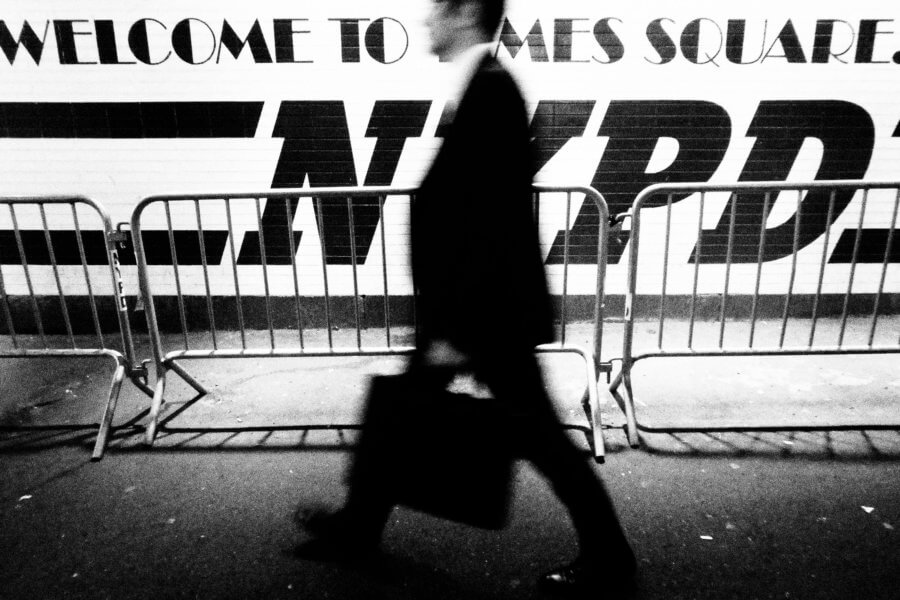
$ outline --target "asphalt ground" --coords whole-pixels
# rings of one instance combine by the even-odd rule
[[[352,429],[282,430],[286,424],[354,423],[369,376],[403,368],[399,358],[193,360],[185,367],[209,387],[210,394],[196,399],[188,387],[173,380],[168,392],[170,420],[152,449],[143,445],[140,426],[118,428],[103,461],[91,462],[92,429],[0,433],[0,598],[294,598],[377,599],[546,598],[534,585],[537,575],[576,556],[574,537],[567,515],[544,480],[526,462],[518,466],[510,523],[502,531],[482,531],[399,508],[392,515],[378,557],[355,566],[301,561],[290,553],[300,538],[290,520],[297,503],[339,502],[344,495],[343,474],[356,435]],[[640,450],[626,445],[619,408],[607,401],[602,412],[606,424],[607,460],[596,467],[614,501],[640,563],[638,599],[711,598],[900,599],[900,434],[899,430],[791,431],[790,425],[899,422],[900,371],[896,355],[869,356],[651,359],[637,363],[635,386],[638,414],[644,424],[711,427],[740,423],[785,425],[778,433],[645,433]],[[0,360],[0,422],[9,425],[92,422],[99,418],[111,371],[109,362],[94,360]],[[583,427],[577,360],[547,359],[548,383],[563,421]],[[146,409],[148,399],[126,384],[115,421],[122,426]],[[584,434],[575,428],[571,434],[590,460]]]

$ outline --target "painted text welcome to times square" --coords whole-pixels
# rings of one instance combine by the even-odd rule
[[[393,16],[343,17],[320,19],[294,18],[213,20],[186,16],[175,21],[150,17],[129,20],[52,18],[0,19],[0,66],[24,68],[45,65],[162,65],[178,63],[194,65],[228,64],[240,60],[260,64],[308,64],[319,62],[394,64],[409,56],[414,29]],[[497,42],[497,54],[535,63],[572,63],[613,64],[631,57],[653,65],[680,63],[712,66],[782,64],[900,64],[900,34],[895,29],[895,19],[873,18],[852,21],[828,18],[814,20],[718,19],[703,17],[682,21],[662,16],[642,23],[617,17],[505,18]]]

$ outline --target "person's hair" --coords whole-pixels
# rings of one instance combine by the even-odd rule
[[[493,35],[500,26],[505,10],[505,0],[443,0],[448,2],[455,10],[464,3],[470,2],[479,5],[480,11],[480,19],[479,24],[482,30],[489,35]]]

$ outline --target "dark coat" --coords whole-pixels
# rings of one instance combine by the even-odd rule
[[[445,139],[413,202],[411,217],[412,267],[416,289],[420,347],[430,339],[445,339],[467,354],[477,355],[504,349],[522,351],[553,340],[552,312],[534,218],[531,186],[535,170],[526,109],[522,95],[510,74],[493,57],[485,56],[461,98],[454,119],[438,131]]]

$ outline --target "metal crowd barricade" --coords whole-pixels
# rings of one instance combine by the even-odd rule
[[[195,359],[262,357],[311,357],[408,355],[414,351],[415,314],[406,238],[409,203],[416,201],[414,188],[311,188],[247,193],[213,193],[154,196],[143,199],[132,213],[131,224],[142,296],[148,322],[157,380],[145,440],[151,446],[158,432],[166,427],[161,415],[165,400],[167,375],[171,370],[202,395],[206,390],[179,362]],[[589,437],[598,461],[604,456],[597,387],[601,336],[608,215],[605,202],[595,190],[583,187],[535,186],[535,209],[540,215],[540,200],[547,195],[562,195],[566,201],[562,312],[559,342],[538,347],[537,352],[574,354],[583,359],[586,388],[583,400],[589,420]],[[580,195],[597,206],[600,229],[596,252],[592,348],[581,348],[567,340],[567,294],[569,287],[569,233],[573,203]],[[180,348],[173,348],[162,339],[160,309],[180,332]],[[335,429],[359,427],[350,423],[327,425]],[[150,260],[151,235],[154,258]],[[184,265],[189,253],[191,266]]]
[[[110,357],[116,365],[100,423],[78,425],[4,426],[7,430],[80,429],[88,427],[99,427],[92,458],[96,460],[103,458],[123,380],[127,376],[138,389],[151,396],[153,391],[146,383],[146,371],[136,360],[116,246],[117,233],[106,210],[97,202],[81,196],[0,197],[0,219],[5,226],[0,235],[0,308],[6,341],[0,345],[0,358],[22,359],[37,358]],[[113,297],[115,306],[115,325],[102,323],[99,296]],[[41,286],[54,289],[50,294],[42,294],[35,289]],[[109,288],[104,292],[101,278],[109,282]],[[118,347],[112,342],[118,337]],[[30,316],[31,326],[25,324]]]
[[[727,184],[655,184],[642,192],[622,220],[632,220],[621,369],[610,385],[610,391],[627,417],[626,433],[631,446],[639,446],[639,431],[654,433],[740,431],[896,429],[900,424],[828,424],[821,426],[790,425],[715,427],[649,427],[637,421],[631,375],[637,362],[648,358],[706,356],[839,355],[900,352],[900,332],[882,326],[889,301],[884,292],[889,270],[896,273],[894,239],[900,202],[900,182],[872,182],[844,180],[806,183],[762,182]],[[654,314],[656,345],[636,343],[636,320],[638,312]],[[763,316],[780,325],[767,342],[760,326]],[[866,217],[875,213],[890,224],[881,228],[865,228]],[[767,222],[780,220],[783,236],[775,241]],[[677,236],[690,238],[687,252],[675,252]],[[805,281],[814,292],[802,298],[796,291],[798,281]],[[716,264],[717,274],[701,276],[703,262]],[[688,313],[687,324],[671,317],[672,308]],[[743,299],[750,299],[749,308],[739,306],[740,285],[753,287],[743,290]],[[680,269],[680,295],[673,288],[673,271]],[[863,331],[854,344],[847,323],[852,319],[855,330]],[[682,230],[673,226],[680,201]],[[641,251],[647,235],[660,242]],[[839,240],[833,231],[835,223],[846,227]],[[656,212],[647,233],[647,211]],[[720,219],[716,230],[710,230],[711,217]],[[841,266],[828,268],[839,253]],[[838,323],[828,323],[831,333],[821,323],[827,317]],[[838,223],[842,210],[854,206]],[[780,208],[777,218],[768,219]]]

